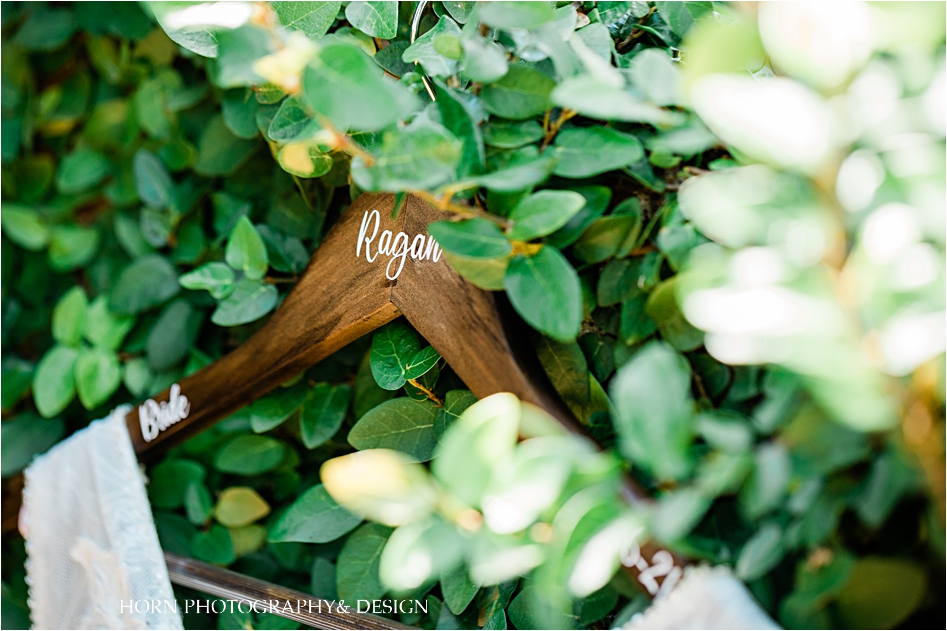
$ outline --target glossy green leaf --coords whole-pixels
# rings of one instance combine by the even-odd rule
[[[355,602],[359,599],[378,599],[385,595],[386,590],[379,580],[379,568],[381,553],[393,529],[379,524],[369,523],[361,526],[347,539],[340,552],[337,564],[337,592],[340,598],[347,602]]]
[[[282,25],[291,29],[301,31],[310,39],[316,40],[324,36],[335,20],[341,7],[341,3],[337,1],[277,1],[271,3]]]
[[[362,518],[349,512],[337,504],[328,493],[323,485],[319,484],[302,493],[299,497],[274,524],[269,534],[270,541],[279,542],[295,541],[309,543],[324,543],[333,541],[353,530],[362,522]]]
[[[420,462],[430,460],[437,442],[434,430],[434,421],[439,409],[430,401],[416,401],[406,398],[396,398],[381,404],[369,411],[357,422],[348,435],[348,441],[357,449],[393,449],[405,453]]]
[[[229,237],[226,250],[226,263],[236,270],[243,271],[247,278],[255,280],[262,278],[268,269],[268,259],[264,242],[256,229],[247,217],[241,217],[237,222]]]
[[[365,1],[361,2],[349,2],[345,9],[345,17],[354,27],[371,36],[386,39],[393,39],[397,32],[398,10],[398,2],[388,1]]]
[[[303,444],[309,449],[313,449],[328,442],[339,430],[345,418],[353,390],[346,385],[331,386],[322,382],[311,390],[303,401],[300,413],[300,431]]]
[[[555,140],[555,152],[559,160],[552,171],[557,175],[572,178],[585,178],[622,167],[637,161],[644,155],[642,144],[636,137],[603,127],[591,128],[572,128],[561,131]]]
[[[435,350],[433,346],[427,346],[416,353],[408,362],[404,368],[404,378],[408,380],[420,378],[434,368],[442,356]]]
[[[279,466],[286,456],[287,448],[285,444],[268,436],[248,435],[239,435],[227,441],[214,456],[213,464],[218,471],[240,475],[251,476],[258,475],[272,470]]]
[[[402,387],[406,380],[405,373],[410,363],[420,350],[420,344],[416,335],[401,322],[396,321],[384,327],[373,336],[371,354],[371,371],[377,384],[386,390],[396,390]]]
[[[552,246],[545,245],[537,254],[530,257],[518,255],[511,261],[504,279],[504,285],[511,302],[516,310],[527,323],[548,336],[561,341],[572,341],[578,334],[582,317],[579,279],[575,271],[562,254]]]
[[[110,310],[120,314],[131,314],[138,313],[159,305],[177,294],[180,290],[175,269],[164,257],[156,254],[137,259],[125,268],[112,289],[109,301]]]
[[[270,312],[276,305],[279,296],[276,286],[245,278],[236,283],[232,292],[221,301],[211,317],[211,321],[220,326],[234,326],[255,321]]]
[[[482,259],[489,259],[506,256],[513,249],[508,240],[494,223],[485,219],[475,218],[456,222],[439,221],[428,225],[428,231],[445,251],[471,258]]]
[[[211,262],[203,265],[181,276],[179,280],[182,287],[194,290],[208,290],[213,298],[222,299],[229,295],[234,286],[235,278],[233,268],[223,263],[217,262]]]
[[[511,238],[519,240],[528,241],[551,233],[565,225],[585,204],[585,199],[578,193],[571,191],[564,191],[544,190],[527,197],[514,208],[510,216],[513,224],[510,234]]]

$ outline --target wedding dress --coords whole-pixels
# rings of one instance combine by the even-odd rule
[[[146,494],[144,475],[139,468],[124,419],[130,407],[121,405],[106,418],[96,421],[35,459],[24,473],[25,482],[19,528],[26,541],[29,602],[34,629],[183,629],[174,596]]]

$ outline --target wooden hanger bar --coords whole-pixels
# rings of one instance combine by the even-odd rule
[[[172,583],[227,600],[248,605],[243,611],[250,610],[274,614],[319,629],[410,629],[414,628],[393,620],[351,610],[341,610],[335,602],[314,598],[307,594],[240,574],[205,563],[165,552],[165,559]]]

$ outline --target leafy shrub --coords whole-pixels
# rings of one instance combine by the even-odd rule
[[[920,625],[943,612],[944,468],[943,7],[764,6],[752,17],[721,3],[434,3],[412,45],[408,30],[414,3],[313,2],[235,3],[195,14],[175,4],[3,4],[2,211],[4,477],[18,472],[33,456],[117,405],[154,394],[240,345],[277,306],[334,220],[361,191],[411,192],[462,218],[430,227],[456,270],[483,288],[503,291],[529,326],[542,364],[571,410],[608,454],[596,454],[578,439],[557,439],[517,475],[541,477],[548,500],[523,524],[486,523],[504,545],[544,560],[543,571],[490,572],[447,561],[419,583],[380,569],[380,558],[410,551],[409,538],[432,546],[481,513],[438,511],[423,533],[389,527],[426,514],[433,500],[424,463],[465,428],[455,420],[474,400],[444,362],[401,322],[341,351],[176,450],[149,470],[151,503],[164,548],[328,598],[428,597],[429,613],[401,615],[401,621],[429,628],[619,625],[647,603],[621,572],[590,595],[563,578],[574,559],[547,530],[558,508],[579,488],[609,488],[575,547],[621,518],[647,527],[652,537],[695,560],[733,565],[766,609],[787,627]],[[340,507],[321,483],[320,466],[378,458],[381,471],[402,471],[414,493],[384,493],[378,477],[356,478],[382,505],[352,503],[375,522]],[[3,627],[21,624],[25,601],[21,544],[4,539]],[[480,487],[452,489],[474,507],[495,466],[460,454],[430,465],[441,481],[480,465]],[[626,468],[658,499],[653,509],[630,514],[612,498],[619,468]],[[186,617],[188,627],[289,627],[285,619]],[[847,54],[825,59],[782,26],[807,24]],[[549,486],[585,470],[576,489]],[[532,446],[503,444],[496,450],[528,456]],[[332,487],[343,504],[365,491]],[[411,373],[396,358],[411,356],[421,368]],[[438,99],[430,104],[422,74],[429,76]]]

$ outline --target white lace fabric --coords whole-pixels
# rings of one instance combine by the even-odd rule
[[[34,629],[183,629],[180,617],[173,605],[174,597],[147,497],[144,477],[138,465],[124,419],[128,408],[123,406],[36,458],[24,473],[25,482],[19,528],[26,541],[29,602]]]
[[[726,567],[688,567],[684,576],[666,598],[654,602],[649,608],[633,617],[623,629],[712,629],[716,630],[731,629],[781,629],[760,607],[745,586]]]

